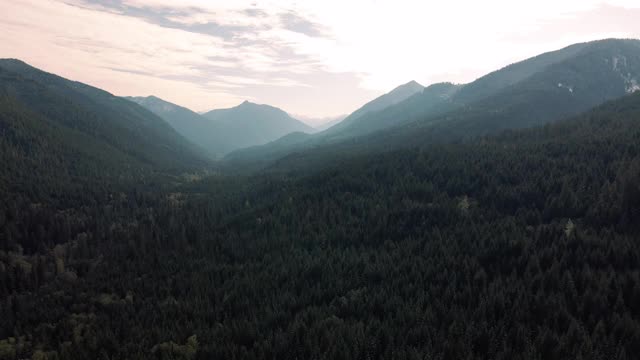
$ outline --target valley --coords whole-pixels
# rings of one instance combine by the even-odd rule
[[[0,61],[0,359],[594,359],[633,360],[640,351],[640,91],[640,40],[612,39],[577,44],[520,61],[465,84],[442,82],[424,86],[412,80],[369,102],[327,129],[317,130],[276,107],[249,102],[200,114],[156,97],[119,97],[100,89],[48,73],[13,58]]]

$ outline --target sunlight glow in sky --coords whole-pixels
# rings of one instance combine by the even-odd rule
[[[314,117],[327,117],[351,112],[367,101],[403,83],[415,80],[425,85],[442,81],[464,83],[516,61],[577,42],[613,37],[640,38],[640,0],[543,0],[529,1],[495,0],[478,1],[350,0],[297,1],[289,0],[253,1],[237,0],[0,0],[0,57],[20,59],[42,69],[99,87],[118,95],[144,96],[154,95],[197,111],[234,106],[246,99],[280,107],[291,113]]]

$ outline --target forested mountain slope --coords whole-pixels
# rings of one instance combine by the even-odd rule
[[[344,122],[318,135],[328,140],[334,141],[341,139],[363,136],[371,133],[389,128],[414,120],[422,119],[428,114],[441,112],[449,109],[452,105],[451,98],[464,86],[450,83],[440,83],[430,85],[419,92],[398,103],[391,104],[376,111],[371,111],[365,114],[362,114],[348,122]]]
[[[335,133],[346,127],[350,127],[361,118],[365,115],[385,109],[396,104],[400,103],[413,96],[424,91],[425,87],[414,81],[401,85],[389,92],[367,103],[352,113],[339,123],[330,128],[326,133]],[[374,124],[363,124],[363,126],[369,126],[374,127]]]
[[[278,358],[415,359],[632,359],[640,350],[640,243],[640,104],[640,93],[611,102],[570,120],[526,130],[512,130],[460,144],[433,144],[423,147],[339,160],[326,168],[297,175],[244,178],[215,177],[165,193],[142,188],[58,214],[45,206],[23,206],[18,202],[1,211],[0,336],[2,349],[12,358],[27,358],[38,352],[51,358],[82,359],[98,355],[105,358],[268,359]],[[49,252],[52,240],[70,239]],[[27,238],[23,253],[17,256],[16,247]]]
[[[52,182],[71,183],[85,179],[95,179],[119,181],[126,178],[133,179],[155,171],[181,171],[204,167],[206,163],[195,147],[183,138],[161,119],[139,106],[98,89],[43,72],[17,60],[0,60],[0,147],[3,170],[0,178],[3,187]]]

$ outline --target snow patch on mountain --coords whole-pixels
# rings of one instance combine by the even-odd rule
[[[627,58],[624,56],[614,56],[612,59],[612,67],[614,71],[620,71],[624,68],[625,70],[627,67]]]
[[[560,88],[564,88],[568,90],[571,94],[572,93],[574,92],[573,87],[574,86],[567,85],[562,83],[558,83],[558,87]]]
[[[631,73],[629,72],[627,58],[624,56],[613,56],[612,59],[612,70],[616,72],[621,76],[624,81],[625,87],[625,91],[628,93],[633,93],[640,90],[640,85],[637,79],[633,77]]]
[[[640,91],[640,85],[636,79],[629,79],[631,80],[627,82],[626,91],[628,93],[633,93],[637,91]]]
[[[175,107],[170,104],[166,104],[166,103],[162,105],[162,111],[168,112],[176,110],[175,109]]]

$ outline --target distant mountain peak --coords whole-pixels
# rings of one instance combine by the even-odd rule
[[[255,111],[253,110],[262,109],[272,109],[282,111],[281,109],[270,105],[258,103],[253,102],[248,100],[244,100],[242,103],[236,106],[231,108],[232,109],[247,110]]]
[[[256,103],[249,100],[244,100],[242,103],[235,107],[236,108],[240,108],[244,107],[251,108],[256,107],[260,107],[267,108],[265,107],[272,108],[276,108],[274,106],[258,103]]]
[[[412,80],[407,83],[403,85],[400,86],[420,87],[425,87],[416,81],[414,80]]]
[[[413,80],[409,82],[399,86],[395,88],[391,91],[383,96],[389,97],[393,98],[393,103],[402,101],[407,98],[416,93],[422,92],[424,90],[424,86]]]
[[[397,92],[400,91],[407,91],[414,92],[419,91],[425,87],[414,80],[411,80],[411,81],[397,87],[390,92],[391,93]]]
[[[219,153],[224,153],[246,147],[264,144],[275,140],[289,133],[298,131],[305,132],[312,132],[313,128],[293,118],[281,109],[265,104],[258,104],[246,100],[238,105],[230,108],[215,109],[201,115],[212,122],[211,137],[216,139],[202,143],[218,142],[218,148],[223,149]]]

